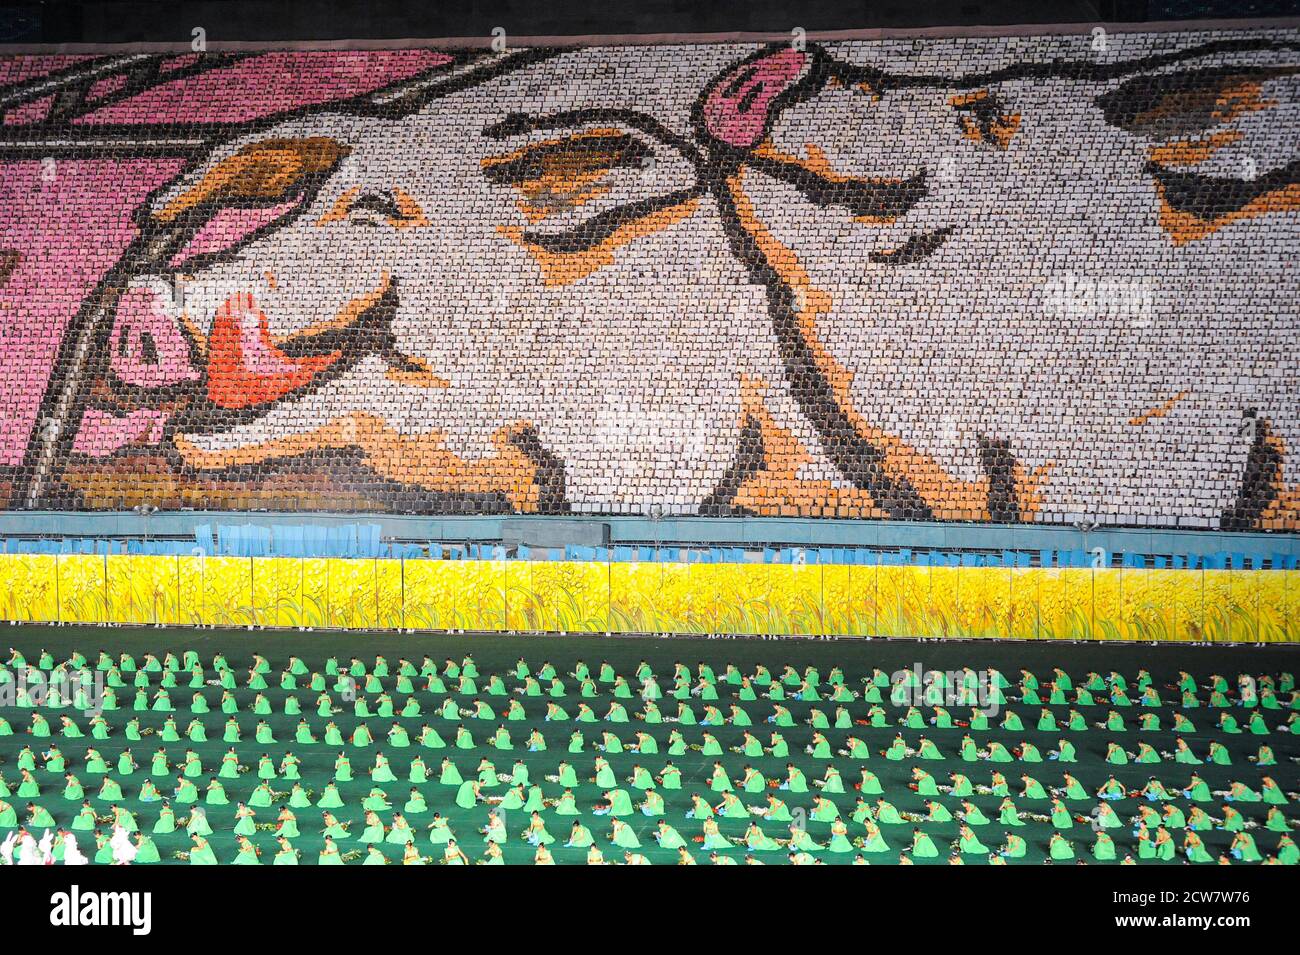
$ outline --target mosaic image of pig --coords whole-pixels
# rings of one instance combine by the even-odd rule
[[[109,419],[144,415],[180,482],[233,481],[253,495],[286,468],[314,471],[323,486],[404,509],[778,514],[1013,521],[1092,515],[1113,523],[1217,523],[1242,496],[1243,474],[1258,472],[1273,493],[1253,496],[1252,523],[1294,521],[1295,359],[1295,205],[1296,51],[1288,44],[1157,52],[1117,37],[1107,61],[1067,62],[1072,49],[1039,48],[1030,61],[973,44],[912,64],[903,44],[844,43],[806,49],[717,47],[574,50],[441,97],[402,117],[313,112],[228,143],[149,203],[145,222],[173,238],[166,256],[136,270],[118,305],[96,409]]]

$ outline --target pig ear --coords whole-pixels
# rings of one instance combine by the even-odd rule
[[[503,141],[500,151],[481,160],[481,173],[491,188],[510,197],[514,209],[498,227],[498,232],[528,251],[541,267],[546,285],[569,284],[614,261],[616,251],[636,240],[668,227],[691,213],[703,191],[693,159],[678,143],[628,122],[628,117],[611,114],[564,127],[547,122],[535,130],[518,117],[486,129],[485,136]]]
[[[305,208],[350,151],[350,147],[330,137],[270,138],[253,142],[204,166],[199,172],[155,201],[142,225],[152,230],[174,233],[169,245],[169,268],[195,268],[214,257],[227,254]]]
[[[816,52],[781,47],[765,51],[728,70],[709,87],[696,106],[695,121],[701,136],[727,146],[742,149],[753,148],[765,139],[780,108],[812,74]]]
[[[1261,87],[1266,81],[1297,72],[1297,67],[1215,66],[1182,71],[1134,76],[1112,90],[1097,97],[1094,102],[1110,125],[1146,139],[1160,140],[1198,133],[1203,130],[1228,123],[1243,113],[1268,108],[1273,105],[1262,98]]]
[[[171,224],[184,215],[215,206],[225,205],[254,206],[281,203],[301,192],[312,182],[330,174],[350,151],[349,147],[330,137],[307,137],[303,138],[270,138],[250,143],[208,166],[193,180],[159,203],[151,214],[154,221],[163,225]]]
[[[1276,124],[1235,122],[1241,117],[1273,109],[1279,103],[1270,95],[1285,95],[1285,84],[1274,84],[1278,94],[1264,95],[1265,84],[1300,72],[1300,66],[1284,64],[1226,65],[1133,77],[1094,100],[1107,122],[1146,141],[1148,158],[1144,171],[1153,179],[1160,208],[1159,225],[1177,246],[1203,238],[1230,223],[1293,208],[1289,197],[1300,178],[1300,165],[1295,161],[1293,141],[1277,135]]]

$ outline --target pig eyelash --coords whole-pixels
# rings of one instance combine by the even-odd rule
[[[414,199],[399,188],[363,192],[359,187],[352,187],[338,196],[325,214],[317,221],[317,225],[345,222],[369,228],[391,227],[397,229],[426,225],[427,221],[419,205]]]
[[[391,192],[376,193],[368,192],[357,197],[350,205],[349,214],[366,213],[372,213],[382,219],[389,218],[400,218],[404,215]]]

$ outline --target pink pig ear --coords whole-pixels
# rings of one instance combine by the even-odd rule
[[[799,82],[806,74],[811,62],[809,53],[789,48],[784,48],[738,66],[719,80],[710,91],[703,106],[704,127],[711,136],[730,145],[742,148],[752,148],[762,140],[768,128],[771,108],[779,95]]]

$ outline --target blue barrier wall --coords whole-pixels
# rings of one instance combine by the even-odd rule
[[[1055,526],[778,519],[470,517],[428,518],[402,515],[320,514],[307,521],[299,514],[197,512],[119,513],[13,512],[0,514],[0,534],[4,552],[99,553],[203,553],[240,556],[435,557],[467,559],[506,556],[539,559],[606,559],[919,564],[941,566],[1125,566],[1232,568],[1295,567],[1300,559],[1300,535],[1115,528],[1084,529]],[[562,525],[571,531],[588,526],[593,532],[572,534],[584,543],[558,544],[555,529]],[[508,550],[494,549],[505,539]],[[590,546],[592,538],[608,543]]]

